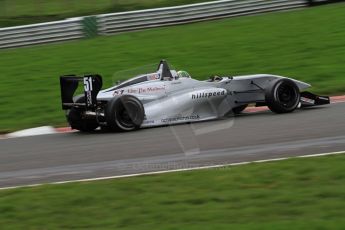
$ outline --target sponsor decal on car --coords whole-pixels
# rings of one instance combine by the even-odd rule
[[[307,103],[314,104],[315,104],[315,100],[303,97],[302,96],[300,100]]]
[[[192,99],[209,98],[213,97],[217,97],[226,95],[226,90],[222,90],[220,91],[208,91],[197,93],[193,93],[192,95]]]
[[[128,90],[127,88],[127,93],[134,94],[135,94],[139,93],[139,89],[135,88],[129,88]]]
[[[160,92],[165,90],[165,86],[160,86],[156,87],[151,87],[141,88],[137,89],[139,90],[139,93],[153,93]]]
[[[124,92],[124,90],[116,90],[113,92],[113,96],[120,95],[122,95]]]
[[[84,90],[86,98],[86,102],[87,106],[91,106],[93,104],[92,99],[93,84],[92,83],[92,77],[84,77],[83,81],[84,83]]]
[[[200,118],[200,116],[198,115],[191,115],[189,116],[180,116],[168,118],[161,119],[162,124],[163,123],[167,123],[181,121],[195,120],[199,120]]]
[[[154,124],[155,123],[154,120],[145,120],[144,119],[143,124]]]
[[[161,86],[150,87],[136,88],[131,88],[124,90],[115,90],[113,94],[113,96],[120,95],[125,94],[123,93],[134,94],[139,94],[152,93],[156,93],[163,92],[165,89],[165,85]]]
[[[150,80],[155,80],[160,79],[160,73],[153,73],[155,74],[151,74],[147,76],[147,79]]]
[[[318,95],[318,99],[323,100],[328,100],[330,99],[325,97],[319,96]]]

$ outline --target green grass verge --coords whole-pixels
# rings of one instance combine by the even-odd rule
[[[254,164],[218,169],[214,169],[127,178],[94,182],[74,183],[62,185],[47,185],[36,187],[0,191],[0,229],[83,229],[87,228],[98,229],[232,229],[272,229],[276,230],[303,229],[343,229],[345,222],[345,173],[344,169],[345,155],[333,156],[303,159],[294,159],[277,162]]]
[[[59,20],[71,17],[90,15],[115,12],[119,12],[135,10],[180,5],[209,1],[213,0],[96,0],[98,1],[90,0],[16,0],[0,0],[0,27],[4,27],[11,26],[29,24],[50,21]]]
[[[0,51],[0,131],[5,131],[47,124],[58,125],[66,125],[63,111],[60,106],[59,75],[73,73],[80,74],[94,72],[103,75],[105,82],[104,87],[110,86],[115,72],[152,63],[158,63],[161,58],[165,58],[176,67],[190,72],[194,77],[202,79],[215,74],[226,74],[233,75],[259,73],[269,73],[292,77],[313,84],[313,92],[327,94],[345,93],[345,35],[344,18],[345,4],[335,4],[326,6],[287,12],[272,13],[263,15],[251,16],[177,26],[123,34],[114,36],[56,44]]]

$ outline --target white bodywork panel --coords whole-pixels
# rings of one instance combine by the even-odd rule
[[[171,70],[172,79],[166,80],[161,79],[162,69],[158,69],[158,71],[153,73],[138,76],[108,89],[100,91],[97,96],[97,101],[108,101],[114,97],[128,94],[137,97],[143,104],[145,111],[145,119],[141,127],[147,127],[198,121],[214,119],[222,117],[234,108],[242,105],[251,103],[264,102],[265,98],[264,90],[271,81],[283,77],[275,75],[262,74],[228,77],[224,77],[219,81],[201,81],[190,78],[178,78],[175,70]],[[289,78],[296,83],[301,91],[311,86],[309,84]]]

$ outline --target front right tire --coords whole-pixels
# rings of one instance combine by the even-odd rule
[[[276,113],[286,113],[293,112],[297,107],[300,102],[300,94],[299,89],[295,82],[289,79],[285,78],[280,78],[282,79],[277,79],[272,81],[269,86],[265,90],[265,99],[266,103],[270,110]]]

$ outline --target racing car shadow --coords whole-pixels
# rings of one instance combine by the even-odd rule
[[[298,114],[302,112],[304,113],[310,111],[316,111],[320,110],[327,109],[327,106],[319,106],[317,107],[306,107],[297,109],[294,111],[290,113],[286,113],[278,114],[271,111],[267,108],[257,111],[245,111],[239,114],[233,115],[233,116],[237,117],[256,116],[271,116],[269,115],[276,116],[287,116],[293,114]],[[254,108],[256,107],[251,107]]]
[[[256,117],[259,118],[263,117],[290,116],[294,114],[306,113],[306,117],[311,115],[307,112],[314,112],[320,110],[326,109],[326,106],[320,106],[318,107],[309,107],[301,108],[296,110],[292,113],[278,114],[274,113],[268,109],[260,111],[253,112],[249,112],[245,111],[239,114],[228,114],[226,117],[218,119],[203,121],[189,122],[178,124],[169,124],[153,127],[143,128],[133,131],[128,132],[120,131],[113,131],[106,128],[99,128],[91,132],[73,132],[74,135],[91,135],[95,134],[100,135],[100,134],[105,135],[122,134],[122,135],[126,134],[126,135],[130,134],[139,133],[145,132],[151,130],[159,130],[168,128],[179,127],[189,125],[195,126],[195,128],[210,126],[224,125],[224,122],[227,123],[235,121],[235,119],[239,119],[244,120],[247,118],[251,119]]]

